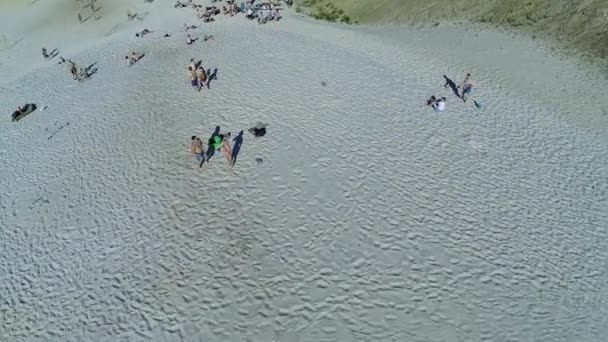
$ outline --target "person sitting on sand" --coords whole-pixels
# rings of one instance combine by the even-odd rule
[[[280,15],[278,7],[277,9],[276,7],[273,11],[273,12],[272,16],[274,21],[279,21],[281,19],[281,15]]]
[[[191,45],[193,42],[193,41],[190,34],[188,34],[186,38],[186,43],[187,45]]]
[[[188,6],[180,1],[178,1],[174,4],[174,8],[184,8]]]
[[[42,47],[42,54],[44,59],[48,59],[50,57],[48,53],[46,48]]]
[[[191,139],[192,139],[191,146],[191,152],[196,158],[199,162],[203,161],[205,156],[204,151],[204,147],[202,141],[196,136],[192,136]]]
[[[139,61],[143,56],[143,54],[139,54],[135,52],[133,52],[129,55],[125,56],[125,60],[126,60],[129,66]]]
[[[153,31],[147,30],[149,29],[144,29],[144,30],[140,32],[135,34],[136,37],[143,37],[147,34],[151,33]]]
[[[470,73],[467,73],[464,80],[458,88],[462,88],[461,98],[463,102],[467,102],[465,97],[467,94],[471,94],[472,92],[473,87],[476,86],[476,82],[473,81]]]
[[[430,96],[432,97],[428,100],[427,101],[427,105],[429,105],[437,112],[442,112],[446,107],[446,98],[444,97],[438,99],[434,96]]]
[[[196,63],[194,59],[195,58],[191,58],[190,60],[190,64],[188,65],[187,69],[190,69],[195,70],[196,68]]]

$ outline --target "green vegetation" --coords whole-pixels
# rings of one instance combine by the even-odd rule
[[[326,0],[302,0],[297,3],[296,12],[300,13],[303,11],[301,6],[305,7],[309,9],[309,14],[314,18],[319,20],[323,20],[331,22],[341,22],[349,24],[351,23],[351,19],[349,15],[345,14],[344,10],[336,6],[333,2]]]
[[[411,24],[446,22],[461,22],[484,23],[489,25],[526,31],[538,36],[555,39],[568,48],[573,48],[596,57],[608,59],[608,0],[587,0],[583,1],[561,0],[396,0],[296,0],[296,5],[305,8],[307,13],[318,19],[332,21],[372,23]]]

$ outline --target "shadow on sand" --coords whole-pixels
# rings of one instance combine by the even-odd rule
[[[217,78],[218,69],[216,67],[213,72],[212,74],[210,69],[207,70],[207,74],[209,75],[207,83],[207,88],[210,89],[210,84],[212,80],[216,80]]]
[[[98,63],[96,62],[95,62],[91,64],[84,69],[80,78],[79,79],[80,81],[85,80],[89,78],[96,73],[97,73],[98,69],[98,68],[94,66]]]
[[[458,88],[455,82],[454,82],[445,75],[443,75],[443,76],[446,81],[446,82],[444,85],[444,87],[448,87],[449,86],[454,94],[458,97],[460,98]]]
[[[232,148],[231,163],[232,164],[233,168],[236,163],[243,141],[243,135],[244,131],[242,129],[237,136],[233,139],[234,145]]]
[[[59,50],[56,48],[52,50],[48,55],[47,59],[50,60],[54,58],[59,54]]]

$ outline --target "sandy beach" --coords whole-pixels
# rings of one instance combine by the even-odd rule
[[[280,21],[261,24],[243,17],[218,15],[210,24],[199,21],[191,8],[173,8],[173,1],[97,0],[98,9],[84,23],[78,23],[79,2],[70,0],[18,4],[0,0],[0,22],[6,23],[0,44],[0,160],[0,340],[15,341],[559,341],[596,342],[608,335],[607,263],[608,257],[608,82],[599,72],[557,52],[538,39],[510,35],[479,26],[397,27],[352,26],[317,22],[285,8]],[[235,135],[245,131],[235,167],[228,167],[218,152],[203,169],[190,153],[191,135],[206,141],[216,126]],[[208,89],[192,90],[186,68],[192,57],[215,73]],[[459,83],[468,71],[479,84],[466,104],[445,87],[443,74]],[[75,82],[58,61],[59,55],[97,71],[87,79]],[[16,106],[32,103],[40,108],[15,123],[10,120]],[[447,110],[437,113],[425,104],[430,95],[447,97]],[[268,134],[256,138],[246,130],[259,122],[268,123]],[[146,56],[129,67],[123,57],[134,50]],[[186,46],[183,24],[200,26],[189,32],[198,41]],[[56,59],[43,60],[40,48],[59,49]],[[147,27],[153,32],[141,39],[134,35]],[[140,18],[127,21],[126,10]]]

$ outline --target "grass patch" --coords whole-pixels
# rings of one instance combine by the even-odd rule
[[[310,11],[310,15],[317,20],[321,20],[331,22],[340,22],[348,24],[354,23],[349,15],[345,14],[344,10],[338,7],[333,3],[329,1],[325,0],[302,0],[298,2],[298,6],[307,7]],[[303,12],[302,8],[298,11],[297,6],[295,12]]]

